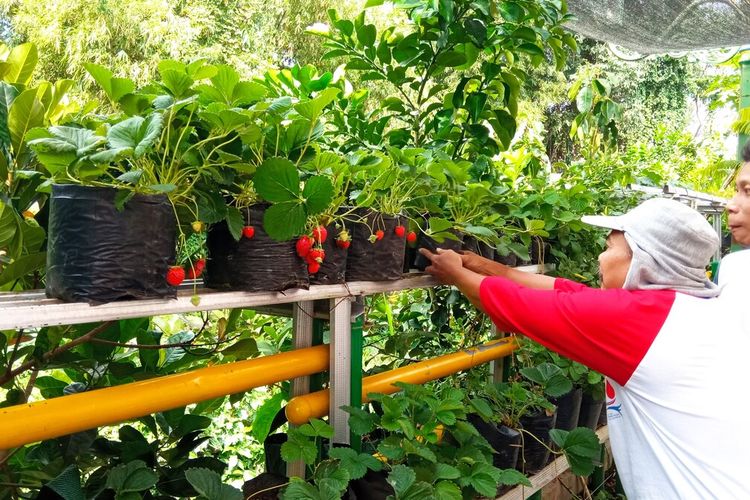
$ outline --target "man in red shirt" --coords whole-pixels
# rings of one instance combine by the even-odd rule
[[[476,306],[488,314],[500,330],[523,334],[566,356],[603,373],[607,379],[607,415],[613,454],[628,499],[743,498],[750,489],[746,455],[750,445],[750,427],[746,423],[750,400],[741,396],[739,381],[746,379],[746,354],[750,349],[750,322],[737,294],[716,298],[720,290],[706,278],[705,268],[719,244],[718,236],[701,214],[674,200],[651,199],[619,217],[585,217],[584,222],[610,229],[606,248],[599,258],[602,290],[563,279],[523,273],[472,254],[460,255],[451,251],[420,251],[432,261],[427,270],[446,284],[456,285]]]

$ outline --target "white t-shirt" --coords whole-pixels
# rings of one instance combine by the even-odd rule
[[[733,288],[738,287],[744,287],[750,291],[750,249],[746,249],[728,254],[721,261],[718,271],[718,285],[725,288],[729,286]]]
[[[731,294],[726,298],[702,299],[669,290],[600,290],[557,278],[554,291],[530,289],[502,278],[488,277],[483,280],[480,289],[481,304],[501,331],[521,333],[572,359],[587,365],[607,376],[607,414],[613,454],[628,499],[725,499],[748,498],[750,494],[750,399],[745,390],[750,350],[750,329],[737,311],[739,294]]]

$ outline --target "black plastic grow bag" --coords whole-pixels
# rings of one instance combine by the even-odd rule
[[[494,450],[493,457],[493,465],[498,468],[503,469],[511,469],[516,467],[521,447],[522,436],[520,432],[501,424],[490,423],[483,421],[477,414],[470,414],[468,420],[488,442]]]
[[[550,416],[543,411],[521,417],[521,424],[524,430],[536,437],[537,439],[528,435],[523,435],[523,450],[521,456],[517,465],[517,469],[527,474],[536,472],[543,468],[546,464],[550,453],[549,449],[550,439],[549,433],[554,427],[556,419],[556,413]]]
[[[446,238],[441,243],[423,233],[419,233],[417,249],[424,248],[435,254],[438,248],[460,252],[463,246],[463,235],[455,231],[451,231],[460,239],[456,240]],[[430,265],[430,260],[417,251],[414,264],[414,268],[423,271]]]
[[[581,387],[575,387],[565,394],[559,397],[550,399],[552,403],[557,406],[557,416],[555,426],[556,429],[570,431],[578,426],[579,417],[583,393]]]
[[[91,187],[75,185],[53,185],[50,203],[46,283],[46,296],[67,301],[82,301],[100,303],[126,299],[140,299],[176,296],[176,289],[166,283],[166,272],[175,259],[175,245],[176,225],[173,209],[166,196],[136,194],[125,205],[122,211],[116,210],[114,201],[118,191],[112,188]]]
[[[325,253],[325,257],[318,272],[310,276],[310,284],[341,284],[346,282],[346,274],[347,260],[349,249],[340,248],[336,242],[341,232],[345,230],[345,225],[339,223],[338,226],[335,224],[326,225],[327,237],[322,246]]]
[[[477,240],[475,237],[468,235],[464,236],[463,249],[473,252],[481,256],[490,260],[494,260],[495,253],[495,249],[490,245],[482,241]]]
[[[292,288],[308,288],[309,282],[306,264],[296,253],[295,240],[279,242],[270,238],[263,228],[262,221],[267,204],[257,204],[244,209],[245,224],[256,228],[253,238],[242,237],[238,242],[233,238],[224,222],[213,225],[209,231],[207,242],[209,253],[206,269],[205,280],[206,286],[213,288],[227,288],[246,291],[280,291]]]
[[[347,281],[391,281],[400,279],[402,275],[405,249],[405,238],[397,236],[394,231],[395,227],[401,223],[400,217],[385,215],[365,209],[358,209],[355,213],[365,221],[351,224],[352,241],[347,259],[346,276]],[[384,235],[382,239],[371,243],[368,238],[378,230],[382,230]]]

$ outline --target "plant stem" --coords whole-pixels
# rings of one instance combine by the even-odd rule
[[[97,335],[103,332],[113,324],[113,321],[107,321],[83,335],[65,344],[45,353],[41,356],[41,362],[46,362],[55,357],[79,345],[89,341]],[[23,364],[17,368],[9,371],[0,378],[0,385],[3,385],[20,374],[35,368],[39,366],[40,360],[34,359]]]

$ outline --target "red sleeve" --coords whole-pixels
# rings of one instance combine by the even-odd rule
[[[500,330],[522,334],[569,358],[582,363],[624,385],[640,363],[667,318],[675,298],[675,292],[668,290],[635,291],[619,289],[594,289],[571,281],[558,279],[553,290],[528,289],[502,277],[487,277],[480,284],[480,297],[483,308]]]

